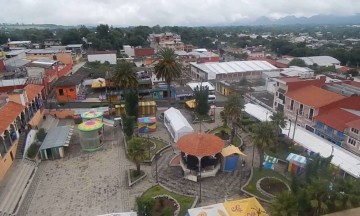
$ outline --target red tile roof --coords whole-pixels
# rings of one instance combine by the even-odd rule
[[[24,89],[26,92],[28,99],[29,103],[30,102],[43,90],[44,86],[31,84],[28,84],[28,85],[24,87]]]
[[[177,142],[177,147],[183,152],[190,155],[197,156],[210,156],[221,152],[224,147],[224,141],[217,136],[213,135],[214,134],[198,133],[191,133],[181,137]]]
[[[0,124],[0,134],[2,134],[9,126],[12,122],[16,120],[16,117],[20,115],[21,113],[21,112],[26,108],[20,104],[13,102],[10,101],[2,107],[0,109],[0,119],[1,117]]]
[[[346,66],[343,66],[337,69],[337,70],[341,72],[341,73],[345,73],[349,70],[353,68],[351,68]]]
[[[287,93],[286,96],[294,100],[306,105],[317,108],[327,105],[345,98],[344,96],[323,89],[315,86],[310,86],[304,87]]]
[[[360,116],[358,120],[356,120],[352,121],[346,124],[347,126],[358,129],[359,131],[360,129]]]
[[[356,119],[360,120],[360,116],[358,116],[341,108],[336,108],[323,113],[322,113],[314,118],[319,121],[332,128],[337,130],[338,131],[344,131],[344,129],[348,127],[348,124],[352,122]]]

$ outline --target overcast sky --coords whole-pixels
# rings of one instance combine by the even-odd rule
[[[104,23],[117,26],[154,25],[185,25],[189,26],[210,25],[225,25],[265,16],[275,19],[290,15],[301,16],[307,17],[320,14],[345,15],[351,15],[360,12],[360,0],[0,0],[0,22],[11,23],[61,24],[66,25],[91,24],[97,24]]]

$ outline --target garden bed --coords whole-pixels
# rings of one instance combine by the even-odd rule
[[[187,210],[191,207],[195,199],[194,197],[190,197],[171,192],[158,185],[157,185],[150,188],[146,191],[143,194],[140,199],[144,198],[145,199],[154,198],[154,197],[166,195],[172,197],[180,206],[179,216],[184,216],[187,214]]]
[[[149,141],[153,143],[154,145],[154,147],[150,149],[150,157],[149,159],[149,154],[148,149],[146,149],[146,153],[145,153],[146,155],[145,162],[150,162],[153,157],[154,157],[155,153],[159,151],[165,147],[169,144],[162,141],[156,139],[150,138],[149,137]],[[146,141],[147,141],[147,138],[142,138]]]
[[[285,191],[290,191],[290,187],[283,181],[277,178],[273,177],[264,177],[257,182],[257,190],[270,197],[274,198]]]
[[[272,198],[272,197],[267,196],[262,193],[259,191],[257,189],[256,185],[259,180],[265,177],[273,177],[281,180],[287,184],[289,184],[289,180],[285,177],[282,175],[272,170],[267,170],[263,169],[261,172],[259,169],[260,168],[253,168],[253,174],[252,178],[249,182],[244,188],[245,192],[248,192],[265,200],[270,202]]]
[[[128,172],[128,182],[129,186],[131,186],[138,182],[144,178],[146,177],[146,175],[144,171],[140,170],[140,174],[136,175],[136,170],[132,169],[129,169]]]
[[[223,131],[228,134],[229,134],[229,140],[231,136],[230,133],[231,135],[231,129],[229,127],[225,126],[221,126],[219,127],[218,127],[208,132],[208,133],[216,135],[219,134],[223,133],[221,132]],[[238,147],[242,145],[242,142],[240,137],[236,136],[234,138],[233,144],[232,142],[233,145]]]

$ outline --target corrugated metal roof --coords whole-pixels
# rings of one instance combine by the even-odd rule
[[[53,148],[57,147],[64,146],[66,141],[68,140],[68,136],[70,131],[70,126],[61,126],[59,127],[51,128],[49,132],[47,134],[45,139],[42,144],[40,148],[40,150],[45,149]]]

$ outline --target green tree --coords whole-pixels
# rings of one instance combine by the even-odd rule
[[[209,90],[207,86],[200,86],[200,89],[198,85],[195,89],[194,93],[195,95],[195,104],[196,104],[195,108],[195,112],[199,114],[201,116],[206,116],[208,113],[210,109],[210,104],[209,106],[208,100]]]
[[[124,132],[127,137],[130,138],[133,136],[135,123],[135,117],[133,116],[128,116],[124,115],[122,116]]]
[[[359,71],[356,69],[351,69],[346,72],[347,75],[351,75],[353,77],[359,76]]]
[[[224,110],[223,110],[226,117],[231,120],[232,124],[232,130],[231,137],[232,143],[236,133],[236,122],[240,122],[242,111],[244,107],[244,103],[242,97],[238,95],[234,94],[230,94],[232,95],[229,95],[228,99],[224,107]]]
[[[307,66],[304,60],[302,59],[294,58],[296,59],[291,60],[288,65],[290,66],[294,66],[305,67]]]
[[[296,216],[300,215],[298,214],[299,204],[297,199],[292,192],[287,191],[285,192],[284,192],[279,196],[277,198],[271,205],[271,210],[270,208],[271,215],[282,216]]]
[[[166,48],[160,51],[160,59],[157,65],[155,65],[155,69],[154,73],[155,73],[157,79],[164,79],[167,85],[167,87],[169,107],[171,106],[171,82],[175,79],[180,78],[181,74],[181,68],[179,63],[177,62],[174,50],[173,50],[169,48]]]
[[[138,212],[137,212],[139,216],[143,216],[152,215],[153,209],[155,205],[156,201],[151,197],[140,197],[136,199],[137,206]]]
[[[65,31],[61,39],[61,41],[63,45],[74,44],[81,44],[83,42],[79,32],[77,29],[70,29]]]
[[[273,124],[276,129],[277,135],[277,137],[281,135],[282,134],[281,129],[286,127],[286,118],[283,112],[279,111],[273,113],[270,117],[270,120],[271,118]],[[276,152],[277,148],[277,141],[275,141],[274,144],[274,152]]]
[[[264,150],[269,147],[273,146],[276,139],[273,124],[269,122],[260,122],[255,129],[253,136],[253,141],[256,145],[258,149],[260,160],[259,169],[262,170],[262,168],[264,160]]]
[[[137,118],[138,116],[138,100],[139,102],[138,92],[134,90],[129,90],[125,95],[125,104],[126,112],[128,116],[133,116]]]
[[[146,158],[145,151],[146,153],[146,147],[145,143],[143,139],[138,137],[133,137],[128,143],[127,149],[128,147],[128,153],[129,157],[136,165],[136,174],[134,175],[140,175],[140,168],[141,162],[143,162]]]
[[[138,77],[136,72],[132,64],[129,62],[122,60],[117,64],[115,68],[115,72],[113,75],[112,80],[116,85],[116,86],[122,90],[134,89],[137,88],[138,84]]]

